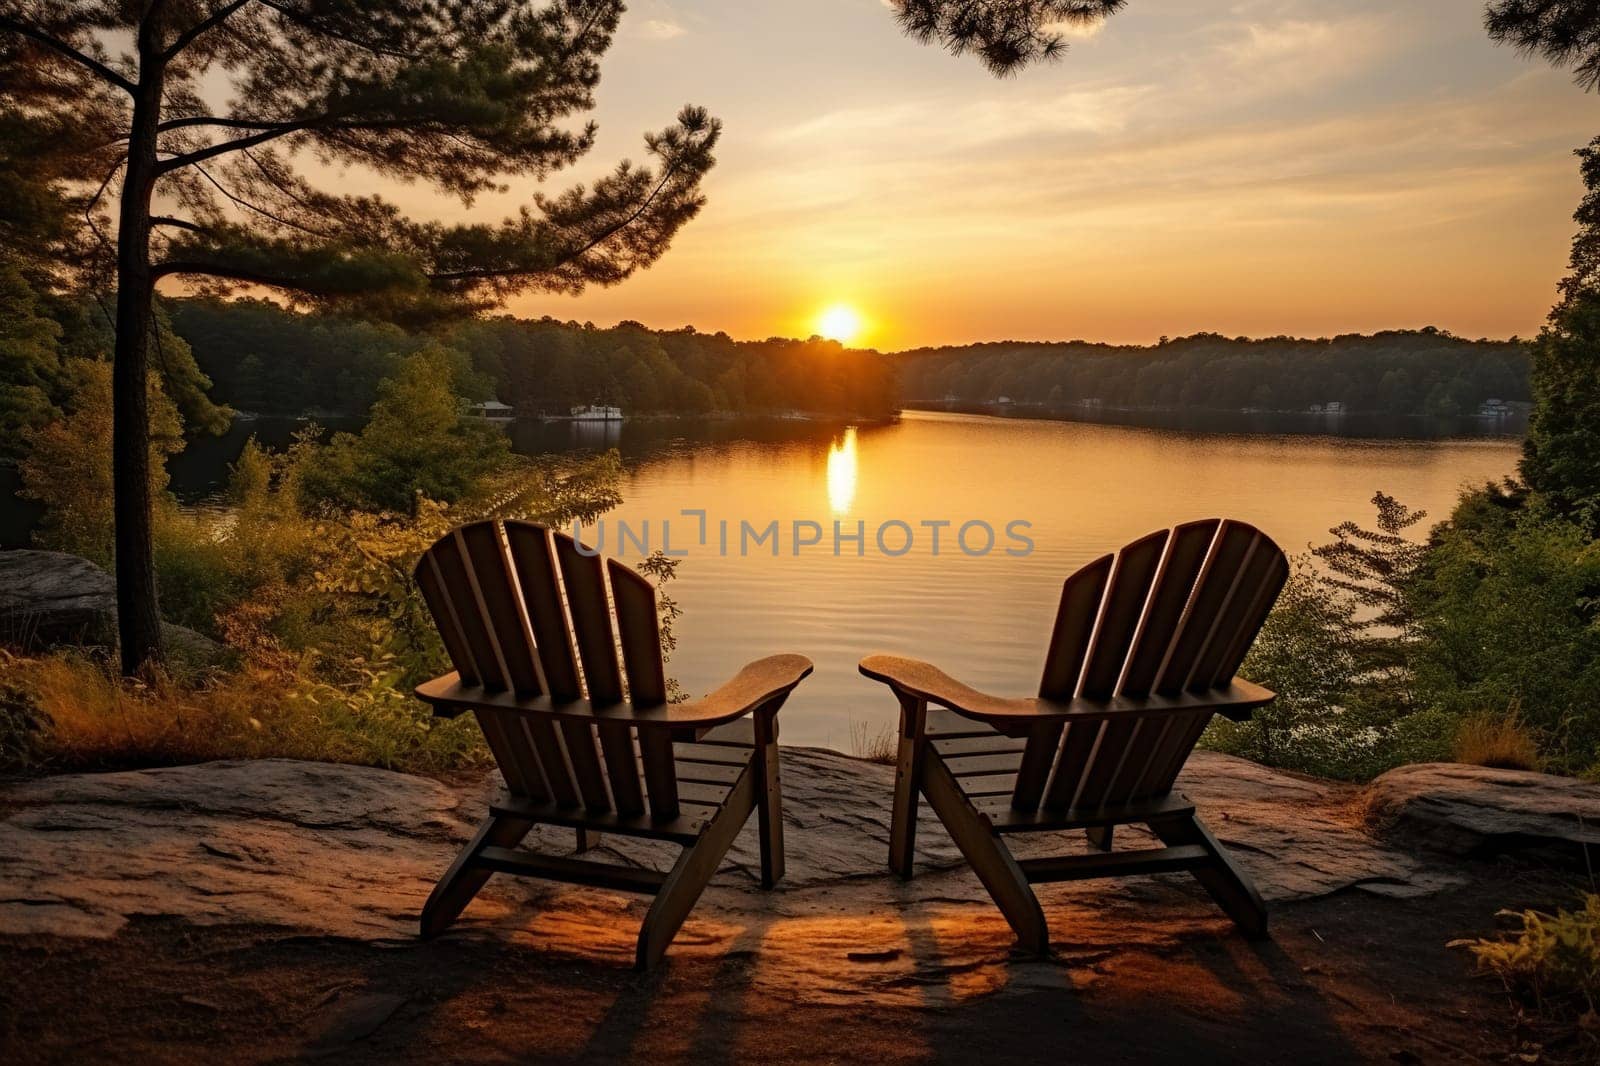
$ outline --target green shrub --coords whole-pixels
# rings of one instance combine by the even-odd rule
[[[1551,513],[1537,497],[1524,498],[1492,489],[1465,495],[1449,523],[1437,529],[1415,587],[1419,635],[1412,666],[1418,700],[1459,721],[1484,715],[1503,717],[1514,707],[1547,766],[1557,772],[1592,775],[1600,770],[1600,601],[1600,545],[1575,523]]]
[[[1451,946],[1466,948],[1474,957],[1480,972],[1497,976],[1517,1003],[1552,1021],[1577,1023],[1575,1038],[1592,1053],[1600,1049],[1600,1016],[1596,1016],[1600,998],[1600,895],[1589,893],[1580,910],[1559,910],[1553,915],[1533,910],[1501,912],[1501,917],[1516,923],[1517,927],[1511,935],[1499,938],[1455,941]]]

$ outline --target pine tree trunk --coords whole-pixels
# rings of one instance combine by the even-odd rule
[[[161,105],[161,77],[145,41],[141,40],[141,67],[130,130],[129,151],[120,203],[117,251],[117,299],[113,372],[113,478],[116,588],[122,673],[132,677],[164,662],[154,561],[148,392],[149,344],[154,285],[149,255],[151,200],[157,172],[157,129]]]

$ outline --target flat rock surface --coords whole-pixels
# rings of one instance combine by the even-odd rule
[[[1370,787],[1371,810],[1389,823],[1390,832],[1432,850],[1461,855],[1477,856],[1526,849],[1558,850],[1581,860],[1584,848],[1600,848],[1600,785],[1534,772],[1443,763],[1403,766],[1380,776]]]
[[[409,942],[430,887],[483,813],[491,779],[458,786],[378,769],[278,760],[42,778],[0,790],[0,934],[102,938],[116,935],[131,919],[176,918],[193,924],[277,927],[373,943]],[[925,809],[919,827],[918,876],[903,883],[885,873],[892,769],[820,750],[785,748],[783,754],[788,875],[777,892],[760,891],[754,825],[748,826],[673,946],[672,954],[763,955],[762,980],[797,995],[829,1002],[862,994],[909,996],[935,972],[982,984],[986,968],[1003,965],[1013,938],[938,822]],[[1202,752],[1193,757],[1180,784],[1271,902],[1314,898],[1353,889],[1393,896],[1423,895],[1460,882],[1459,868],[1424,861],[1376,840],[1364,829],[1354,788],[1277,773],[1237,758]],[[639,897],[497,876],[449,935],[525,943],[528,947],[628,964],[644,906]],[[1229,927],[1190,878],[1172,875],[1044,887],[1040,893],[1061,952],[1071,958],[1074,930],[1119,921],[1175,930],[1198,923]],[[677,851],[670,846],[606,836],[596,857],[662,867]],[[525,845],[559,854],[572,851],[572,833],[542,828]],[[1061,837],[1012,837],[1019,857],[1061,849]],[[1135,846],[1143,833],[1122,829]]]

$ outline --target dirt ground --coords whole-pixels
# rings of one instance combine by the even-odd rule
[[[1552,1033],[1522,1029],[1497,981],[1473,976],[1469,957],[1447,941],[1492,933],[1498,908],[1568,904],[1579,887],[1571,876],[1503,860],[1478,865],[1470,885],[1419,899],[1387,899],[1356,891],[1274,908],[1274,938],[1258,945],[1245,941],[1200,898],[1154,915],[1047,907],[1056,936],[1056,957],[1047,964],[1008,956],[1004,926],[989,914],[905,915],[906,941],[912,954],[936,953],[952,935],[993,941],[991,964],[971,971],[912,969],[910,997],[897,1004],[792,1001],[759,992],[760,936],[714,951],[695,951],[690,926],[663,968],[647,976],[471,926],[438,941],[353,942],[256,927],[190,925],[171,919],[143,919],[107,940],[18,937],[0,939],[0,1061],[11,1063],[149,1062],[254,1063],[321,1057],[340,1062],[502,1062],[635,1061],[655,1063],[921,1062],[1246,1063],[1587,1062],[1585,1049]],[[863,952],[838,966],[893,965]]]

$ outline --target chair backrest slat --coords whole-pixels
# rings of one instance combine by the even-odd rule
[[[447,653],[463,684],[471,686],[481,684],[481,677],[473,654],[455,611],[454,605],[444,587],[444,582],[434,555],[430,551],[417,566],[415,576],[425,601],[434,619]]]
[[[536,756],[515,719],[490,711],[478,711],[476,717],[489,747],[511,792],[538,802],[549,801],[550,794]]]
[[[1188,686],[1193,670],[1213,635],[1219,615],[1230,598],[1239,578],[1240,569],[1253,547],[1258,534],[1251,526],[1226,520],[1221,525],[1196,583],[1195,589],[1167,658],[1159,674],[1155,691],[1162,695],[1177,695]]]
[[[1198,712],[1176,717],[1166,745],[1166,751],[1156,759],[1151,768],[1150,775],[1135,798],[1160,796],[1170,792],[1183,766],[1213,717],[1210,712]]]
[[[445,535],[431,550],[446,598],[475,663],[478,681],[488,690],[504,691],[510,687],[497,645],[485,621],[482,608],[457,533]]]
[[[566,701],[581,698],[582,691],[549,531],[544,527],[525,522],[506,522],[505,529],[507,543],[538,651],[547,690],[553,700]]]
[[[1209,519],[1154,533],[1086,566],[1064,584],[1040,693],[1048,699],[1142,700],[1229,686],[1288,576],[1288,563],[1272,540],[1245,523]],[[1089,722],[1043,723],[1030,732],[1012,792],[1012,807],[1023,810],[1103,807],[1166,794],[1213,714],[1207,707],[1162,711],[1153,707],[1144,715]]]
[[[536,753],[553,801],[559,806],[571,808],[579,805],[579,789],[554,723],[546,718],[516,716],[514,720],[527,737]]]
[[[661,730],[640,731],[639,745],[648,794],[650,813],[657,820],[669,820],[679,815],[679,801],[672,740],[669,734]]]
[[[560,730],[573,774],[585,806],[594,811],[609,811],[612,807],[598,753],[594,727],[585,722],[568,719],[560,721]]]
[[[1195,580],[1221,522],[1217,518],[1184,524],[1174,529],[1134,648],[1130,654],[1120,691],[1125,697],[1142,698],[1149,695],[1191,595]]]
[[[612,558],[606,562],[612,590],[630,701],[637,706],[653,706],[667,702],[667,691],[662,654],[656,596],[653,586],[644,576]]]
[[[519,695],[537,696],[545,692],[543,672],[534,648],[534,640],[524,608],[518,601],[517,590],[500,529],[492,523],[476,523],[456,531],[457,543],[474,585],[477,600],[482,608],[487,632],[497,647],[511,689]]]
[[[1040,683],[1039,695],[1043,698],[1066,702],[1076,695],[1114,558],[1107,554],[1082,567],[1064,582]],[[1047,724],[1029,733],[1013,796],[1013,805],[1020,809],[1033,810],[1041,801],[1062,744],[1063,728],[1057,724]]]
[[[582,553],[570,536],[556,532],[553,537],[583,671],[587,696],[591,702],[601,706],[622,701],[624,696],[610,611],[606,594],[602,562],[598,555]]]
[[[636,759],[632,732],[625,724],[618,722],[601,722],[597,726],[609,782],[616,811],[625,816],[637,816],[643,814],[645,809],[642,786]]]
[[[1290,574],[1289,563],[1280,552],[1266,551],[1259,554],[1266,561],[1248,605],[1239,614],[1236,628],[1226,643],[1226,649],[1218,656],[1209,680],[1211,687],[1225,685],[1236,675],[1257,635],[1261,630]]]
[[[1070,700],[1076,695],[1081,669],[1092,637],[1106,582],[1112,568],[1113,556],[1106,555],[1084,566],[1065,581],[1041,680],[1039,695],[1043,698],[1061,701]]]
[[[1133,741],[1139,729],[1139,720],[1131,718],[1110,720],[1105,724],[1093,760],[1085,770],[1075,806],[1095,808],[1104,805],[1107,795],[1118,776],[1123,770]]]
[[[1134,542],[1118,553],[1080,688],[1081,696],[1092,699],[1108,699],[1115,693],[1129,649],[1144,613],[1145,604],[1170,533],[1163,529]]]
[[[1060,722],[1047,722],[1033,728],[1028,735],[1013,791],[1012,807],[1021,810],[1035,810],[1040,803],[1058,752],[1064,728]]]
[[[1081,784],[1085,768],[1089,765],[1102,731],[1103,722],[1074,722],[1067,729],[1061,745],[1060,756],[1044,797],[1043,806],[1050,810],[1062,810],[1072,806]]]

